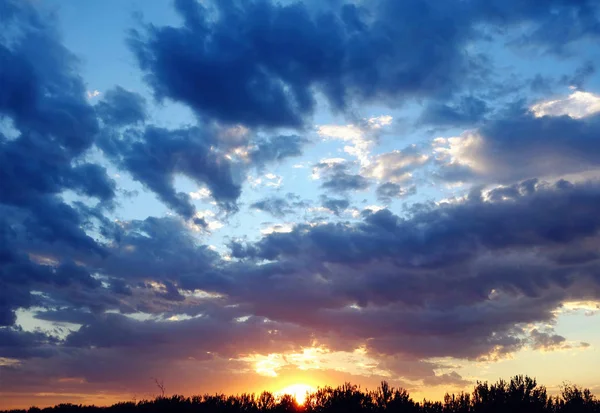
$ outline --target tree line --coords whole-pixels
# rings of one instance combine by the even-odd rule
[[[570,384],[563,385],[560,394],[555,396],[549,395],[545,387],[538,384],[535,379],[527,376],[515,376],[510,381],[500,380],[493,384],[486,382],[478,382],[471,393],[446,394],[443,401],[414,401],[405,389],[391,387],[385,381],[374,391],[364,391],[359,387],[349,383],[336,387],[323,387],[308,395],[303,405],[298,404],[293,396],[287,395],[277,397],[272,393],[229,395],[222,394],[187,397],[179,395],[167,396],[161,395],[152,400],[122,402],[106,407],[89,406],[72,404],[62,404],[42,409],[32,407],[26,410],[12,410],[11,413],[363,413],[381,413],[385,412],[414,413],[600,413],[600,402],[589,390]]]

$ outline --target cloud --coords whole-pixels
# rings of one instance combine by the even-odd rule
[[[325,195],[321,196],[321,206],[332,212],[334,214],[338,216],[340,215],[340,213],[347,209],[350,205],[349,201],[345,199],[330,198]]]
[[[344,110],[353,101],[382,101],[390,103],[402,96],[423,96],[447,93],[463,78],[467,60],[460,49],[471,31],[461,12],[447,14],[451,7],[463,8],[459,4],[444,6],[412,2],[399,4],[389,1],[368,8],[351,4],[315,11],[300,3],[283,5],[261,2],[212,3],[207,6],[191,1],[176,2],[176,9],[185,21],[181,28],[148,26],[132,35],[130,44],[157,97],[182,101],[201,114],[230,123],[242,123],[249,126],[298,127],[315,109],[314,89],[324,94],[333,107]],[[421,28],[437,26],[441,36],[428,36]],[[404,39],[421,38],[420,48],[415,48]],[[229,41],[226,55],[221,43],[226,37]],[[388,59],[378,59],[383,52]]]
[[[465,85],[482,84],[488,71],[484,58],[464,51],[480,34],[481,26],[494,30],[507,30],[511,46],[564,54],[569,45],[581,39],[598,37],[596,6],[589,2],[568,3],[556,0],[541,8],[532,2],[422,2],[412,1],[398,3],[390,0],[371,4],[333,4],[323,7],[311,7],[303,3],[277,4],[269,2],[212,2],[203,4],[190,0],[178,0],[174,6],[184,22],[181,27],[146,25],[132,32],[129,43],[157,98],[167,98],[185,103],[200,115],[231,124],[241,123],[251,127],[301,127],[315,110],[317,92],[322,94],[335,110],[347,110],[354,103],[381,103],[393,106],[412,98],[447,98]],[[459,107],[429,106],[425,120],[445,123],[451,120],[463,121],[483,113],[481,102],[465,97]],[[429,27],[436,27],[436,37],[427,31]],[[419,39],[419,47],[414,47],[413,39]]]
[[[26,332],[19,328],[2,328],[0,331],[0,353],[1,357],[16,359],[45,358],[52,356],[55,351],[54,346],[58,344],[58,340],[41,332]]]
[[[111,198],[112,194],[108,177],[100,176],[104,172],[102,168],[85,164],[80,156],[92,146],[98,127],[94,111],[87,101],[83,81],[74,70],[77,60],[60,42],[53,28],[47,25],[29,4],[11,2],[4,8],[2,23],[7,26],[23,24],[22,33],[10,42],[5,38],[0,45],[0,53],[3,63],[0,73],[3,83],[0,105],[0,113],[10,119],[17,134],[16,139],[6,140],[0,137],[0,180],[2,187],[0,202],[23,205],[33,201],[33,197],[48,196],[72,188],[95,196],[99,190]],[[73,168],[72,161],[79,161],[80,169]],[[98,190],[94,184],[98,183],[105,186]]]
[[[268,223],[263,223],[263,227],[260,231],[262,235],[266,235],[276,233],[288,233],[292,231],[293,229],[293,224],[289,223],[272,224],[267,222]]]
[[[288,157],[302,155],[302,147],[309,141],[296,135],[264,137],[245,132],[234,142],[224,136],[222,129],[207,125],[186,127],[178,129],[166,129],[148,125],[143,128],[127,128],[116,131],[115,127],[143,122],[145,115],[144,103],[139,96],[118,88],[116,93],[107,94],[109,100],[98,103],[100,115],[109,117],[105,119],[107,128],[96,143],[115,165],[129,172],[133,178],[154,192],[163,203],[188,220],[195,215],[195,208],[191,200],[210,197],[225,211],[234,212],[238,210],[237,201],[241,194],[241,184],[247,171],[252,168],[262,171],[269,163],[282,161]],[[174,185],[174,177],[180,174],[192,179],[202,187],[198,192],[189,193],[177,192]],[[272,180],[266,186],[280,187],[282,178],[266,173],[265,178]]]
[[[220,221],[216,213],[210,210],[206,210],[202,211],[198,211],[194,220],[194,223],[190,226],[195,230],[202,231],[204,230],[213,231],[217,230],[221,228],[225,225],[224,222]]]
[[[403,187],[398,184],[390,182],[387,182],[377,187],[376,191],[378,199],[388,202],[395,198],[401,198],[415,194],[417,190],[416,186],[414,185],[407,187]]]
[[[210,198],[211,197],[211,193],[209,189],[207,188],[201,188],[197,190],[197,191],[189,193],[189,195],[192,199],[197,200],[205,200]]]
[[[322,187],[338,193],[342,193],[350,191],[366,190],[369,186],[369,182],[362,176],[357,174],[349,174],[343,171],[336,171],[329,179],[323,182]]]
[[[247,181],[253,189],[262,188],[273,188],[277,189],[282,187],[283,181],[283,177],[272,173],[268,173],[259,177],[255,177],[251,175],[247,175]]]
[[[585,310],[585,315],[590,316],[595,315],[600,309],[600,302],[590,301],[573,301],[569,302],[564,302],[562,306],[558,311],[563,311],[568,313],[571,312],[575,312],[581,310]]]
[[[331,360],[348,356],[367,363],[357,371],[434,384],[464,385],[466,379],[431,359],[446,356],[485,361],[501,359],[525,347],[539,349],[586,348],[549,330],[529,326],[553,323],[561,309],[600,301],[598,245],[600,188],[597,181],[553,179],[598,169],[596,96],[585,91],[500,114],[492,111],[482,97],[467,95],[488,76],[487,59],[471,53],[473,44],[500,28],[514,48],[526,40],[538,50],[562,53],[575,41],[597,36],[596,3],[552,1],[542,8],[536,1],[384,1],[371,4],[275,4],[257,1],[200,3],[189,0],[174,3],[184,23],[180,27],[144,26],[130,35],[130,45],[155,96],[189,105],[198,119],[196,125],[168,129],[152,126],[143,97],[118,86],[98,96],[87,88],[77,70],[78,60],[63,46],[49,16],[39,14],[29,2],[5,1],[0,22],[11,34],[0,39],[0,113],[10,130],[0,136],[0,357],[7,390],[59,387],[75,395],[77,386],[99,391],[118,391],[164,372],[183,387],[190,372],[224,382],[251,367],[246,356],[261,360],[271,354],[294,355],[287,367],[303,365],[301,347],[326,349]],[[251,172],[277,186],[282,181],[266,166],[300,156],[310,141],[304,136],[318,96],[351,119],[344,125],[321,125],[316,134],[348,143],[346,153],[358,158],[357,163],[338,158],[323,159],[312,168],[324,190],[343,195],[324,194],[314,203],[336,215],[352,211],[354,220],[262,223],[256,238],[232,240],[229,254],[222,254],[203,237],[225,223],[222,213],[237,211],[243,183]],[[352,207],[344,195],[378,184],[376,193],[383,202],[413,193],[409,175],[430,158],[415,147],[373,155],[372,145],[392,122],[391,116],[359,118],[364,104],[397,107],[408,100],[424,101],[423,121],[439,126],[478,122],[477,129],[433,142],[438,177],[488,186],[447,202],[414,204],[398,215],[381,206]],[[155,193],[177,215],[131,220],[118,219],[116,193],[123,193],[93,152],[99,147],[116,168]],[[250,206],[282,218],[310,204],[290,194],[258,199]],[[181,174],[191,179],[201,189],[190,193],[177,191],[174,181]],[[210,196],[221,211],[198,211],[192,201]],[[577,70],[572,83],[579,88],[592,69]],[[26,331],[23,313],[43,327]]]
[[[326,172],[337,167],[336,165],[340,165],[346,163],[346,159],[342,158],[326,158],[321,160],[316,164],[312,167],[311,179],[318,180],[322,178],[322,172]]]
[[[553,100],[537,103],[532,106],[531,110],[536,117],[549,116],[561,116],[565,115],[575,119],[578,119],[592,115],[600,111],[600,97],[588,92],[576,91],[564,99]]]
[[[596,73],[596,68],[593,62],[587,61],[582,64],[581,66],[576,69],[574,74],[570,76],[565,75],[560,79],[563,84],[575,89],[581,89],[590,77]]]
[[[539,329],[533,329],[530,333],[531,346],[534,350],[549,351],[553,351],[580,348],[585,348],[589,347],[589,344],[583,342],[574,344],[567,341],[565,337],[554,333],[552,329],[537,330]]]
[[[597,7],[595,3],[586,1],[578,2],[564,2],[560,0],[553,0],[544,7],[540,7],[533,1],[510,1],[506,2],[496,1],[474,3],[474,18],[485,20],[488,24],[506,26],[528,23],[527,28],[512,35],[509,44],[514,47],[525,49],[539,53],[549,52],[563,56],[569,53],[569,47],[579,40],[596,38],[599,34],[597,27]]]
[[[351,169],[354,164],[342,158],[333,158],[323,159],[313,166],[312,175],[313,179],[323,179],[322,188],[338,193],[364,190],[370,187],[372,179],[380,181],[387,181],[393,184],[409,181],[412,177],[411,171],[427,163],[429,156],[421,153],[416,146],[412,145],[400,151],[396,150],[366,158],[367,162],[360,161],[361,166],[358,174],[352,173]]]
[[[213,290],[210,279],[217,283],[225,281],[218,276],[219,255],[205,245],[198,245],[194,240],[194,236],[189,227],[179,219],[174,217],[157,218],[150,217],[144,220],[137,220],[119,223],[113,236],[116,242],[111,248],[109,256],[102,260],[88,258],[87,265],[109,276],[119,279],[125,279],[132,287],[142,280],[167,281],[176,284],[181,284],[184,288],[193,290],[199,288]],[[208,283],[204,285],[202,280],[196,276],[202,272],[206,272]],[[210,276],[211,268],[215,271]]]
[[[86,94],[88,98],[88,99],[92,99],[101,95],[101,94],[102,93],[97,90],[93,90],[91,91],[87,91]]]
[[[249,154],[249,158],[254,166],[260,168],[269,163],[274,162],[280,162],[289,157],[296,157],[302,155],[302,150],[303,146],[310,142],[308,139],[295,135],[279,135],[265,138],[258,138],[252,143],[253,148]]]
[[[351,164],[342,159],[334,158],[332,159],[325,159],[314,165],[312,174],[313,178],[318,179],[324,178],[321,187],[337,193],[344,193],[350,191],[366,190],[370,185],[369,180],[360,174],[353,174],[350,170]]]
[[[31,293],[35,286],[40,289],[68,289],[75,284],[92,291],[96,286],[85,269],[72,265],[67,252],[55,270],[31,260],[27,254],[45,249],[68,251],[74,255],[85,253],[97,256],[105,256],[106,250],[100,242],[87,234],[86,230],[97,230],[97,224],[104,220],[103,213],[106,208],[111,208],[116,186],[104,167],[87,161],[86,156],[93,145],[100,128],[93,107],[89,105],[84,82],[76,71],[78,60],[62,45],[51,19],[38,13],[29,2],[8,1],[3,4],[0,23],[15,35],[0,39],[0,77],[2,84],[0,95],[0,116],[9,120],[15,135],[8,139],[0,134],[0,238],[2,245],[0,280],[3,292],[0,307],[0,325],[11,326],[16,320],[15,309],[29,307],[47,300]],[[78,201],[66,204],[61,195],[69,191],[92,202],[99,201],[95,207],[89,207]]]
[[[118,347],[127,348],[143,353],[148,351],[152,353],[162,350],[158,354],[169,353],[169,348],[178,348],[181,352],[185,347],[186,357],[207,358],[206,351],[223,356],[234,356],[243,351],[252,352],[258,350],[265,352],[274,351],[294,343],[289,339],[299,338],[298,333],[294,333],[294,328],[282,329],[282,333],[291,335],[286,339],[283,335],[278,342],[269,343],[264,340],[269,336],[268,329],[285,327],[276,323],[269,325],[259,318],[251,318],[243,322],[237,322],[233,319],[206,317],[199,317],[181,321],[169,322],[151,322],[134,320],[117,314],[108,314],[107,316],[83,327],[68,337],[65,344],[74,347],[83,347],[96,346],[102,348],[111,348]],[[229,346],[224,346],[225,342],[229,342]],[[208,334],[211,338],[207,339]]]
[[[313,373],[318,370],[338,371],[360,376],[367,376],[378,375],[385,376],[390,374],[379,367],[377,360],[370,357],[361,349],[356,349],[353,351],[331,351],[323,347],[313,347],[309,348],[305,348],[300,352],[276,353],[267,355],[255,354],[242,359],[253,364],[256,372],[262,375],[276,377],[284,370],[293,367],[302,370],[307,370]]]
[[[598,115],[577,119],[566,116],[550,116],[536,117],[530,112],[519,112],[487,123],[477,130],[468,131],[457,137],[435,139],[433,145],[437,160],[440,166],[439,176],[448,181],[458,181],[488,183],[508,183],[528,178],[547,177],[557,177],[596,170],[598,166],[596,154],[598,150],[595,137],[600,124]]]
[[[490,110],[485,101],[473,96],[466,96],[459,99],[456,104],[450,105],[445,103],[433,102],[429,103],[424,109],[418,121],[418,123],[427,125],[453,127],[464,125],[472,125],[480,122]]]
[[[106,92],[103,99],[94,106],[100,118],[104,123],[113,127],[120,127],[144,122],[147,116],[145,99],[138,94],[128,91],[119,86]]]
[[[35,286],[42,290],[46,289],[79,287],[94,291],[98,286],[98,282],[91,277],[87,269],[73,263],[73,258],[83,254],[102,259],[107,253],[106,249],[83,231],[84,219],[92,221],[93,217],[85,210],[74,209],[60,202],[43,205],[31,216],[32,212],[14,208],[0,207],[3,217],[0,221],[0,239],[3,243],[0,274],[0,282],[3,286],[4,292],[0,314],[0,318],[4,325],[11,325],[15,320],[14,309],[21,307],[27,308],[46,301],[45,296],[35,296],[30,292]],[[61,251],[64,256],[55,259],[52,254],[56,251]]]
[[[196,213],[189,194],[176,191],[173,182],[175,174],[182,174],[192,179],[199,185],[206,185],[215,201],[226,210],[235,210],[237,200],[241,193],[241,187],[234,179],[233,166],[230,161],[212,149],[213,136],[209,132],[196,127],[172,130],[149,126],[142,131],[126,130],[121,137],[109,133],[99,143],[105,154],[118,165],[128,171],[134,179],[140,182],[157,194],[163,202],[183,217],[190,218]]]
[[[116,166],[129,172],[133,178],[155,193],[162,202],[184,218],[189,219],[195,215],[195,208],[191,200],[209,194],[222,210],[235,213],[238,209],[237,202],[241,194],[241,187],[246,173],[253,168],[262,172],[266,165],[301,155],[303,146],[310,141],[297,135],[260,136],[246,131],[232,140],[229,134],[221,128],[213,125],[191,126],[174,129],[161,128],[150,125],[140,128],[114,129],[119,126],[143,122],[145,115],[144,103],[139,96],[117,88],[115,93],[107,94],[110,101],[98,103],[100,116],[108,116],[105,130],[96,143]],[[184,175],[203,187],[202,192],[189,193],[177,192],[174,185],[175,175]],[[265,185],[276,187],[280,186],[282,178],[266,173],[267,179],[279,178]]]
[[[421,153],[414,144],[402,150],[396,150],[374,156],[371,163],[365,167],[361,171],[364,176],[376,179],[379,181],[386,181],[394,183],[402,183],[412,178],[411,171],[423,165],[429,160],[429,156]]]
[[[238,256],[269,260],[272,264],[262,267],[256,277],[274,290],[249,293],[243,285],[235,286],[258,313],[273,319],[299,322],[320,332],[343,331],[344,336],[362,343],[368,337],[368,351],[380,354],[402,354],[413,357],[455,357],[475,359],[494,359],[518,350],[527,344],[528,338],[518,325],[554,320],[554,310],[565,300],[595,296],[600,293],[598,280],[594,273],[597,261],[588,259],[561,264],[557,255],[566,253],[589,237],[594,237],[599,227],[594,206],[600,193],[597,184],[560,184],[553,185],[523,183],[510,194],[499,188],[484,198],[475,194],[461,202],[417,209],[410,218],[402,219],[385,210],[363,213],[364,221],[355,225],[341,224],[298,225],[287,233],[271,233],[258,242],[238,250]],[[577,221],[557,220],[553,218],[577,209]],[[283,270],[287,276],[273,285],[266,281]],[[286,312],[279,308],[285,302]],[[530,250],[535,245],[536,255]]]
[[[566,345],[566,339],[562,336],[555,334],[534,329],[530,333],[532,341],[532,347],[537,350],[543,349],[546,350],[550,350],[560,348]]]
[[[304,202],[300,201],[291,201],[291,202],[284,198],[278,197],[267,197],[250,205],[250,208],[266,212],[277,218],[282,218],[287,215],[296,213],[297,209],[307,206]]]
[[[63,309],[62,314],[48,313],[47,318],[82,323],[83,327],[69,334],[63,344],[34,341],[27,352],[49,354],[35,368],[40,378],[52,367],[66,377],[82,377],[100,384],[125,365],[148,377],[176,359],[195,363],[250,354],[294,354],[317,338],[335,354],[364,346],[365,357],[381,362],[376,368],[404,376],[400,366],[432,357],[456,357],[478,360],[499,358],[532,344],[532,338],[521,326],[553,320],[562,302],[600,298],[596,258],[562,259],[571,249],[585,250],[587,241],[600,227],[595,209],[600,197],[598,184],[545,184],[537,182],[518,185],[511,190],[497,189],[485,195],[475,193],[460,202],[417,207],[404,219],[384,209],[365,211],[359,223],[276,225],[264,229],[263,238],[256,243],[236,246],[235,261],[226,262],[208,247],[199,245],[182,222],[175,217],[118,223],[109,254],[103,260],[84,253],[76,258],[89,272],[100,273],[107,284],[120,279],[128,294],[118,294],[101,286],[81,285],[78,295],[98,289],[97,295],[86,295],[82,301],[59,290],[47,289]],[[449,383],[461,386],[465,380],[453,372],[431,373],[425,364],[413,375],[427,385]],[[2,357],[19,357],[25,362],[20,369],[32,369],[23,352],[7,349]],[[555,220],[573,209],[579,212],[569,220]],[[144,321],[134,319],[140,311],[150,316]],[[103,359],[103,369],[92,368]],[[109,307],[123,314],[106,312]],[[82,313],[79,306],[91,308]]]
[[[393,117],[388,115],[377,116],[367,119],[363,119],[361,123],[357,125],[352,124],[346,125],[321,125],[317,127],[317,134],[327,139],[335,139],[347,142],[352,145],[344,147],[344,151],[350,155],[357,157],[362,166],[370,164],[370,153],[373,146],[377,141],[382,128],[391,124]]]
[[[300,349],[300,345],[309,345],[309,337],[302,329],[278,323],[265,322],[264,319],[251,317],[242,322],[235,321],[236,313],[224,317],[203,316],[180,321],[142,321],[116,314],[108,314],[74,332],[59,346],[50,347],[53,351],[45,355],[40,354],[31,363],[24,357],[18,369],[0,366],[4,378],[7,373],[13,380],[3,391],[13,391],[25,385],[29,388],[38,387],[50,391],[58,385],[63,393],[73,386],[78,391],[100,391],[109,389],[119,393],[123,388],[130,389],[137,393],[145,392],[152,383],[149,377],[161,377],[169,387],[176,386],[180,391],[193,392],[193,387],[178,381],[177,376],[181,374],[210,374],[213,381],[226,370],[227,375],[247,368],[247,363],[233,359],[243,352],[270,353]],[[0,331],[3,338],[2,343],[24,354],[26,349],[39,351],[43,339],[41,334],[21,333],[18,340],[9,339]],[[183,370],[174,371],[167,366],[182,363]],[[278,340],[272,340],[272,329],[279,331]],[[114,373],[124,368],[121,374]],[[230,343],[226,348],[224,342]]]
[[[453,385],[461,388],[471,384],[471,381],[463,379],[459,374],[455,372],[450,373],[442,374],[431,377],[427,377],[423,380],[423,384],[427,386]]]

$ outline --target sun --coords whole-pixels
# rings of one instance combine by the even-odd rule
[[[299,405],[303,405],[305,403],[307,394],[315,391],[316,389],[310,385],[304,384],[294,384],[284,388],[280,390],[275,393],[276,396],[290,395],[294,397],[296,401]]]

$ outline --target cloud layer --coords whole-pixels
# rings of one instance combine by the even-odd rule
[[[490,363],[526,349],[537,351],[585,350],[589,346],[553,330],[563,303],[600,301],[598,234],[600,227],[598,95],[579,90],[542,98],[522,96],[499,86],[504,75],[485,45],[576,61],[571,51],[600,34],[596,1],[428,1],[334,2],[318,6],[309,2],[175,0],[180,25],[138,22],[126,38],[146,90],[129,90],[126,85],[91,94],[80,73],[81,62],[63,45],[54,18],[32,3],[14,0],[0,5],[0,24],[8,29],[0,37],[0,372],[8,392],[31,394],[47,389],[89,393],[141,391],[140,378],[165,376],[181,387],[188,376],[200,384],[223,383],[237,374],[262,380],[274,374],[300,374],[306,369],[338,378],[356,376],[418,386],[463,385],[468,381],[443,361],[452,358]],[[165,127],[155,115],[165,102],[183,104],[193,113],[188,123]],[[149,217],[143,204],[127,209],[128,195],[138,190],[156,197],[168,214]],[[593,64],[578,65],[566,83],[579,89],[594,73]],[[330,111],[331,118],[313,127],[320,110]],[[259,188],[255,174],[273,182]],[[395,111],[393,115],[373,115],[373,109]],[[299,157],[299,169],[289,163]]]

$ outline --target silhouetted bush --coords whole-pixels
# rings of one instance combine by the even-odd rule
[[[509,382],[502,380],[490,385],[486,382],[478,382],[472,393],[446,394],[442,402],[425,400],[421,402],[414,402],[408,392],[403,388],[396,389],[384,382],[374,391],[363,391],[357,386],[347,383],[336,388],[326,386],[308,395],[304,405],[299,405],[293,397],[288,395],[277,397],[266,391],[259,395],[247,394],[228,396],[222,394],[186,397],[180,395],[160,396],[152,400],[144,400],[137,402],[121,402],[108,407],[87,406],[71,404],[62,404],[42,409],[34,407],[27,410],[13,410],[9,413],[339,413],[381,413],[386,412],[411,413],[600,413],[600,402],[591,393],[589,389],[583,389],[573,384],[564,384],[559,395],[552,397],[548,395],[545,387],[538,384],[535,379],[525,376],[515,376]]]

